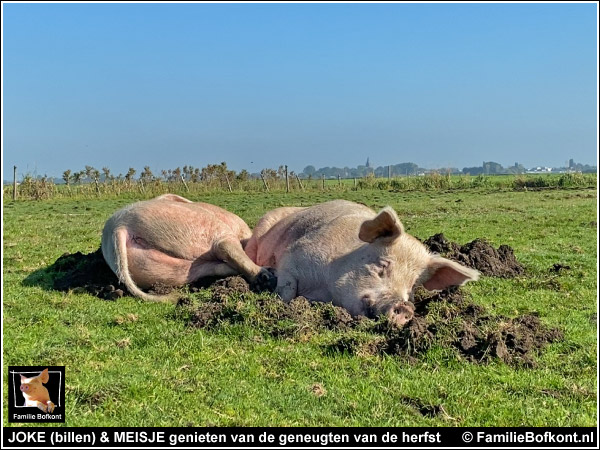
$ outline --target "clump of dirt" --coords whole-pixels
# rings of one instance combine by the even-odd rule
[[[558,273],[562,271],[571,270],[571,266],[565,264],[559,263],[555,263],[550,269],[551,272]]]
[[[304,338],[316,333],[319,329],[340,330],[347,329],[355,320],[345,309],[334,306],[328,303],[313,303],[302,297],[298,297],[287,304],[277,297],[266,295],[250,298],[248,294],[250,290],[247,282],[238,276],[223,279],[213,285],[208,299],[199,302],[191,299],[182,299],[178,304],[180,311],[191,326],[211,329],[227,323],[243,322],[259,329],[274,337],[289,338]]]
[[[231,291],[242,293],[250,292],[250,286],[248,282],[244,278],[240,276],[233,276],[218,280],[212,286],[222,286],[227,289]]]
[[[148,292],[151,294],[156,295],[166,295],[172,293],[175,288],[175,287],[158,282],[152,285]]]
[[[508,364],[526,367],[535,367],[535,354],[549,343],[563,339],[563,333],[558,329],[545,326],[536,314],[528,314],[513,318],[490,315],[483,306],[475,304],[467,300],[458,288],[415,299],[416,316],[402,328],[398,328],[383,320],[373,323],[370,328],[371,335],[343,336],[332,344],[329,349],[361,355],[389,354],[403,356],[419,355],[434,345],[456,348],[467,360],[476,363],[485,363],[497,358]]]
[[[432,252],[438,253],[445,257],[475,269],[485,275],[506,278],[516,277],[524,272],[523,266],[517,261],[512,248],[506,245],[501,245],[498,249],[494,249],[486,240],[478,239],[461,246],[455,242],[449,241],[441,232],[425,240],[424,243]]]
[[[304,341],[324,330],[334,331],[333,339],[323,346],[327,354],[346,353],[364,357],[385,354],[397,356],[412,362],[414,358],[436,345],[453,348],[471,363],[487,363],[497,358],[508,364],[529,367],[535,367],[535,353],[550,343],[563,339],[560,330],[545,326],[534,313],[512,318],[491,315],[483,306],[472,303],[458,287],[433,294],[423,290],[418,291],[415,300],[415,317],[403,327],[398,327],[383,318],[372,319],[361,316],[353,317],[344,309],[328,303],[311,302],[303,297],[298,297],[287,304],[275,296],[248,297],[248,290],[241,292],[228,287],[240,282],[231,276],[213,287],[209,298],[203,301],[189,300],[180,302],[179,307],[191,326],[212,329],[228,324],[243,323],[273,337]]]
[[[445,411],[442,405],[434,404],[430,404],[424,403],[421,399],[404,396],[399,399],[402,403],[415,409],[422,415],[426,417],[435,417],[441,414],[445,414]]]
[[[496,357],[509,364],[517,363],[531,368],[536,366],[533,354],[535,350],[542,348],[549,343],[563,339],[563,333],[556,328],[550,328],[543,325],[537,316],[532,314],[527,314],[516,318],[502,320],[494,327],[490,327],[489,320],[487,324],[482,324],[480,320],[464,324],[457,343],[459,350],[473,362],[479,362],[485,359]]]
[[[115,275],[105,262],[100,248],[96,251],[88,254],[77,252],[72,254],[66,253],[57,259],[47,270],[54,275],[53,288],[62,291],[67,291],[71,290],[85,292],[89,293],[103,299],[114,300],[121,297],[125,294],[126,290],[125,286],[120,283]]]

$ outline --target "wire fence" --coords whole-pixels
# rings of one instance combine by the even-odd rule
[[[426,191],[455,190],[481,188],[522,190],[579,187],[597,187],[597,174],[572,173],[535,175],[531,174],[513,175],[458,175],[433,173],[420,176],[408,176],[379,178],[372,175],[363,177],[343,178],[300,178],[293,174],[267,175],[261,174],[261,178],[249,178],[243,179],[233,176],[217,176],[210,179],[187,179],[182,176],[167,180],[156,177],[118,179],[114,178],[101,180],[97,177],[58,185],[52,178],[42,177],[24,176],[21,182],[3,186],[4,200],[43,200],[55,198],[114,198],[125,197],[150,198],[167,193],[172,193],[184,196],[213,192],[247,193],[256,192],[304,192],[361,190],[370,189],[393,191]]]

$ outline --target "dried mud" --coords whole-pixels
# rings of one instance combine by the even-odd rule
[[[439,254],[447,258],[458,262],[479,271],[484,275],[489,276],[507,278],[512,278],[524,273],[524,267],[517,261],[512,248],[506,245],[501,245],[497,250],[484,239],[477,239],[471,242],[461,246],[454,242],[447,240],[443,234],[439,233],[425,240],[424,243],[431,251]]]
[[[115,275],[105,262],[100,248],[94,252],[87,254],[77,252],[72,254],[66,253],[57,259],[47,270],[54,273],[53,282],[53,288],[56,290],[65,291],[86,292],[106,300],[115,300],[123,296],[127,292],[125,286],[120,283]]]
[[[298,297],[287,304],[272,296],[249,297],[247,286],[240,290],[226,286],[242,286],[246,282],[239,277],[229,277],[212,289],[211,297],[199,302],[186,298],[179,301],[177,315],[187,321],[190,326],[208,329],[242,323],[270,336],[298,341],[308,340],[312,335],[327,330],[335,331],[332,340],[323,346],[327,354],[347,353],[359,356],[366,356],[386,354],[398,356],[410,362],[433,346],[453,347],[464,359],[474,363],[485,363],[498,359],[508,364],[531,368],[536,366],[535,358],[537,353],[549,343],[561,340],[563,336],[561,330],[545,326],[535,314],[528,314],[512,318],[492,315],[482,306],[470,302],[459,289],[453,289],[434,294],[419,291],[415,301],[415,317],[402,328],[396,327],[383,318],[372,319],[361,316],[353,317],[344,309],[328,303],[310,302],[303,297]]]

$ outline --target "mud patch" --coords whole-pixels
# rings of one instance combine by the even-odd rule
[[[564,264],[559,263],[555,263],[550,269],[550,272],[559,273],[562,271],[564,271],[571,270],[571,266]]]
[[[159,282],[160,283],[155,283],[148,291],[148,293],[155,295],[167,295],[171,293],[175,288],[175,287],[161,283]]]
[[[417,398],[407,397],[409,396],[403,396],[400,400],[402,404],[404,404],[418,411],[422,416],[427,417],[435,417],[439,415],[446,415],[445,411],[442,405],[436,404],[428,404]]]
[[[455,242],[449,241],[441,232],[425,240],[424,243],[431,251],[439,254],[447,258],[473,268],[488,276],[507,278],[516,277],[524,272],[523,266],[517,261],[512,248],[506,245],[502,245],[497,249],[491,246],[486,240],[478,239],[461,246]]]
[[[354,319],[345,309],[334,306],[328,303],[312,303],[303,297],[298,297],[287,304],[277,297],[269,295],[250,296],[250,290],[247,282],[238,275],[221,280],[213,285],[209,298],[202,300],[186,298],[179,301],[177,315],[184,318],[192,326],[202,328],[212,329],[223,325],[243,322],[273,337],[305,340],[320,330],[343,330],[352,326],[358,319]]]
[[[236,324],[243,324],[271,337],[302,342],[329,329],[332,333],[322,346],[326,354],[334,355],[346,353],[361,357],[380,355],[394,355],[411,363],[433,346],[452,348],[462,357],[473,363],[486,363],[497,360],[520,367],[535,367],[536,354],[549,343],[561,340],[563,336],[560,330],[544,325],[536,315],[528,314],[513,318],[492,315],[483,306],[473,303],[457,288],[433,294],[421,289],[415,297],[415,317],[402,328],[390,323],[383,317],[372,319],[361,316],[353,317],[344,309],[328,303],[310,302],[305,297],[298,297],[287,304],[274,296],[248,294],[247,289],[242,292],[226,287],[239,283],[232,276],[213,287],[209,298],[202,300],[194,298],[179,302],[176,314],[186,320],[190,326],[209,329]]]
[[[77,252],[72,254],[66,253],[60,257],[47,269],[53,276],[53,288],[60,291],[67,291],[72,290],[76,292],[86,292],[101,298],[109,300],[115,300],[121,297],[125,294],[126,290],[125,286],[121,284],[106,263],[102,255],[101,248],[96,251],[88,254]]]
[[[106,300],[115,300],[128,294],[126,287],[120,282],[105,261],[100,248],[94,252],[86,254],[80,252],[62,254],[52,265],[45,269],[51,276],[53,280],[52,288],[61,291],[85,292]],[[223,295],[228,295],[234,292],[250,292],[250,285],[240,276],[224,279],[213,277],[207,277],[197,281],[189,286],[190,291],[196,292],[211,286],[221,286]],[[156,282],[148,291],[150,294],[159,295],[169,294],[179,288]]]
[[[534,356],[535,351],[544,347],[549,343],[563,339],[563,333],[555,328],[550,328],[543,325],[537,316],[529,314],[512,319],[500,320],[497,326],[490,327],[490,322],[483,324],[478,321],[470,324],[466,322],[459,336],[458,349],[472,361],[477,362],[496,357],[509,364],[516,364],[528,367],[536,367]]]

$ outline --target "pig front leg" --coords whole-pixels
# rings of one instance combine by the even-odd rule
[[[286,271],[278,273],[276,293],[280,296],[283,301],[288,302],[297,297],[298,286],[298,282],[296,278],[290,273]]]
[[[34,407],[38,408],[44,412],[48,412],[48,405],[36,400],[26,400],[26,406]],[[54,410],[54,406],[52,403],[52,410]]]
[[[277,279],[274,273],[267,268],[256,265],[245,253],[240,242],[233,239],[224,239],[217,242],[213,247],[214,252],[216,257],[221,260],[241,274],[258,290],[274,290],[277,283]]]

